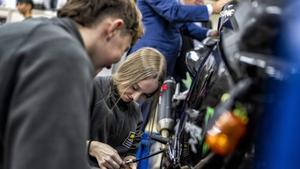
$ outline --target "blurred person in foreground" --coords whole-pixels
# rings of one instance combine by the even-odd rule
[[[108,67],[119,60],[121,56],[140,35],[141,31],[140,15],[133,1],[125,0],[69,0],[58,12],[58,18],[46,19],[47,18],[32,19],[21,22],[8,24],[0,27],[0,152],[0,169],[83,169],[88,168],[86,142],[88,138],[89,120],[89,107],[91,103],[92,85],[93,76],[104,67]]]

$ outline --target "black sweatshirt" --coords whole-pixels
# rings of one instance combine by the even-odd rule
[[[127,103],[122,101],[119,96],[116,88],[113,84],[111,77],[97,77],[94,79],[95,97],[95,104],[92,106],[90,135],[91,140],[96,140],[108,144],[117,150],[120,156],[123,157],[130,155],[135,156],[135,152],[140,141],[142,132],[141,131],[142,119],[142,115],[139,107],[137,103],[133,102]]]
[[[55,19],[36,19],[0,26],[0,169],[84,169],[88,167],[86,155],[86,140],[88,137],[88,113],[91,97],[93,76],[95,71],[91,62],[85,50],[81,36],[74,22],[69,19]]]

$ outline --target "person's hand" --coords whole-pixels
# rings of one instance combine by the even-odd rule
[[[131,164],[126,164],[122,165],[120,169],[137,169],[137,167],[136,163],[129,163]]]
[[[224,5],[231,1],[232,0],[218,0],[218,1],[212,4],[213,9],[213,13],[217,13],[216,14],[220,13],[220,12]]]
[[[121,166],[121,169],[137,169],[137,163],[131,163],[127,164],[123,163],[125,164]],[[124,159],[124,161],[128,161],[136,159],[134,156],[126,156]]]
[[[107,144],[96,141],[93,141],[90,143],[89,154],[97,159],[98,164],[101,169],[119,169],[122,164],[123,166],[123,162],[118,153],[116,150]]]
[[[219,32],[216,30],[211,30],[213,29],[209,30],[208,35],[208,37],[217,38],[219,37]]]

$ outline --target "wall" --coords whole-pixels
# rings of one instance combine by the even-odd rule
[[[22,15],[16,10],[18,9],[4,7],[0,7],[0,18],[6,18],[6,22],[13,22],[22,21],[24,19]],[[33,11],[33,17],[41,17],[39,16],[48,17],[52,17],[56,15],[56,12],[50,11],[34,10]]]

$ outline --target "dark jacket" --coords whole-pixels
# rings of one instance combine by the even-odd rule
[[[117,91],[116,86],[113,85],[111,77],[96,77],[94,80],[94,86],[96,94],[95,100],[95,104],[92,106],[90,136],[91,134],[91,140],[96,140],[108,144],[118,151],[119,155],[122,157],[129,155],[135,156],[135,152],[140,141],[141,135],[142,115],[139,107],[137,103],[133,102],[126,103],[122,101]]]
[[[92,64],[84,48],[82,39],[74,23],[69,19],[34,19],[18,23],[8,24],[0,27],[0,169],[83,169],[87,168],[86,147],[86,140],[88,136],[88,113],[90,98],[92,91],[92,82],[94,71]]]
[[[181,48],[181,37],[180,30],[183,30],[187,34],[200,41],[205,38],[207,33],[208,29],[199,27],[191,22],[207,21],[209,17],[208,11],[206,6],[190,6],[182,5],[178,4],[176,0],[138,0],[137,4],[142,13],[143,18],[142,19],[145,29],[145,33],[139,41],[132,48],[131,52],[135,51],[143,47],[152,47],[158,49],[166,57],[167,63],[167,70],[168,74],[172,74],[177,57]]]

